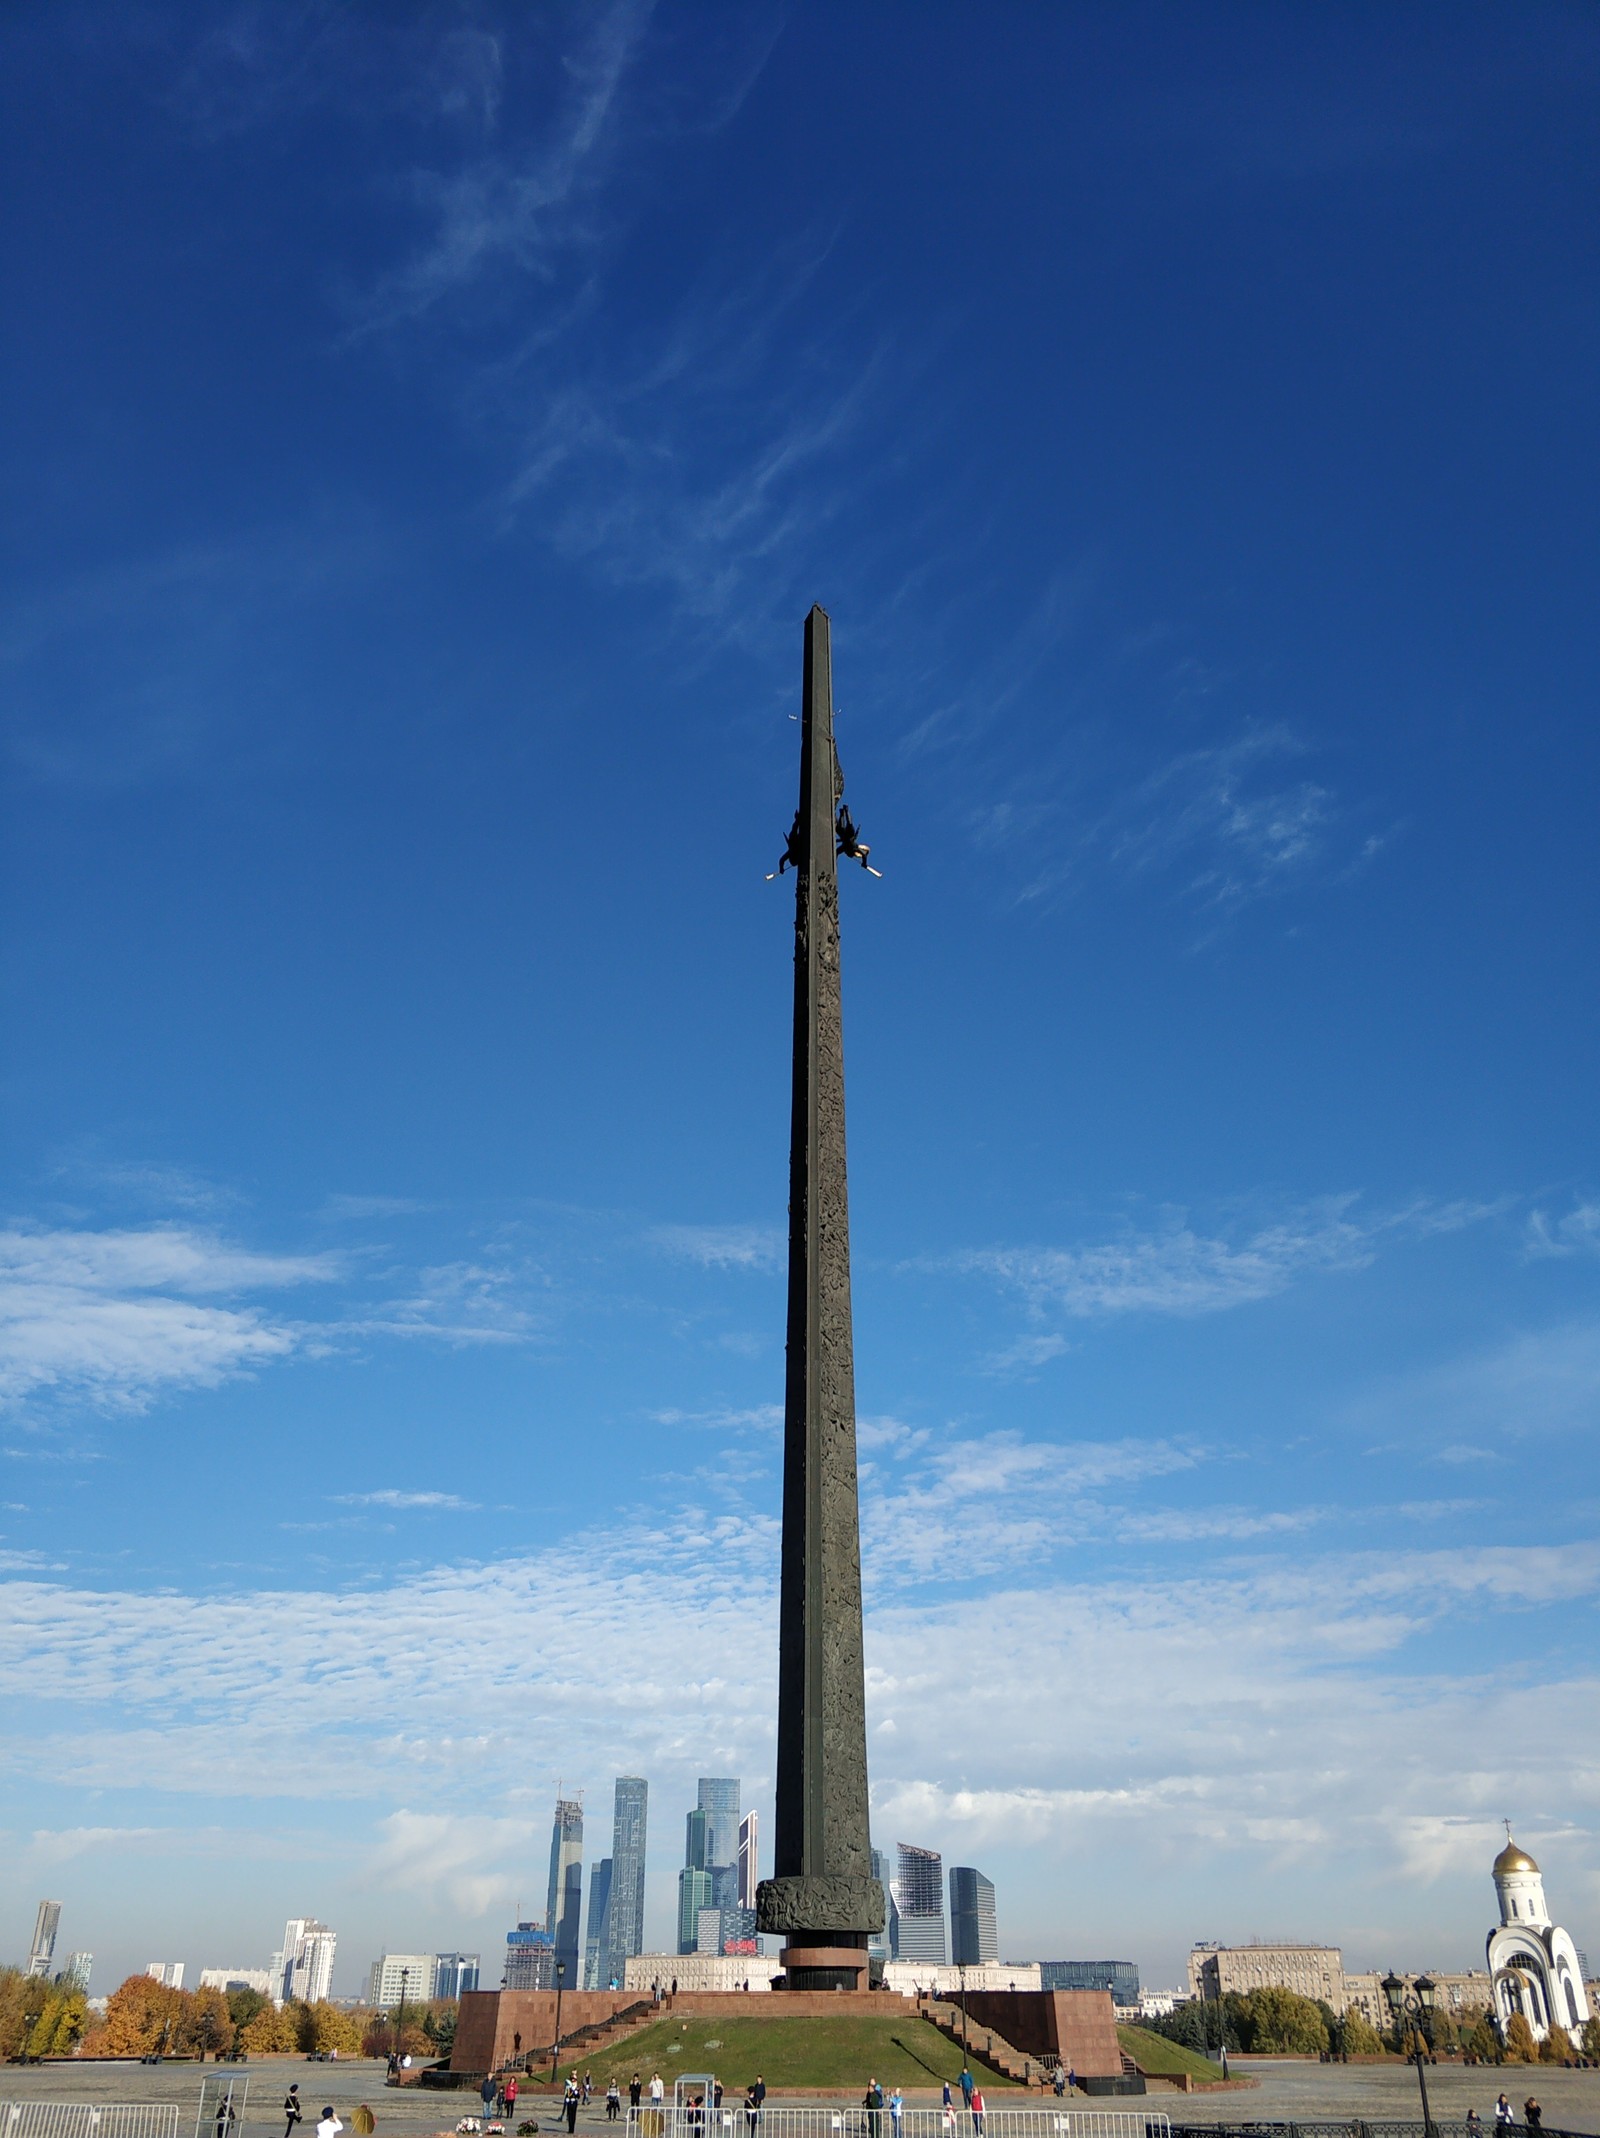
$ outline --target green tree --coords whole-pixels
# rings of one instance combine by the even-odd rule
[[[1462,2045],[1466,2053],[1484,2063],[1498,2063],[1502,2056],[1502,2046],[1487,2009],[1483,2009],[1470,2016],[1471,2022],[1464,2033]]]
[[[242,2032],[269,2001],[264,1993],[251,1987],[227,1992],[227,2003],[230,2017],[237,2032]]]
[[[84,2035],[87,2019],[87,2001],[82,1989],[61,1983],[50,1987],[28,2036],[27,2053],[30,2058],[63,2057],[71,2055]]]
[[[1383,2053],[1384,2045],[1380,2035],[1357,2007],[1351,2006],[1338,2022],[1338,2039],[1335,2045],[1346,2056],[1377,2056]]]
[[[1528,2020],[1519,2010],[1512,2015],[1506,2030],[1504,2046],[1504,2061],[1516,2063],[1531,2063],[1537,2061],[1537,2049]]]
[[[1583,2054],[1592,2061],[1600,2063],[1600,2016],[1592,2017],[1585,2023],[1580,2037]]]
[[[1329,2048],[1328,2028],[1315,2001],[1280,1985],[1265,1985],[1249,1993],[1245,2001],[1248,2017],[1248,2048],[1255,2053],[1318,2054]]]

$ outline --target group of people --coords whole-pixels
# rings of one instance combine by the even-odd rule
[[[1506,2094],[1503,2090],[1497,2098],[1494,2117],[1495,2138],[1503,2138],[1516,2124],[1517,2118]],[[1538,2132],[1542,2127],[1542,2108],[1536,2097],[1531,2095],[1524,2101],[1522,2121],[1529,2131]],[[1465,2120],[1469,2131],[1475,2135],[1482,2130],[1482,2121],[1475,2109],[1469,2109]]]
[[[299,2088],[297,2083],[290,2085],[283,2104],[286,2123],[284,2138],[298,2138],[299,2129],[304,2120],[304,2111],[299,2099]],[[316,2125],[316,2138],[337,2138],[345,2127],[331,2105],[326,2105]],[[221,2120],[220,2111],[217,2138],[225,2138],[226,2124]],[[231,2103],[227,2115],[232,2119]]]

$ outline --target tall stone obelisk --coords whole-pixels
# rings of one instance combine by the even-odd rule
[[[885,1894],[871,1872],[866,1746],[842,1038],[836,816],[843,790],[833,739],[829,618],[814,606],[805,622],[800,802],[788,849],[797,877],[778,1743],[774,1877],[757,1888],[758,1927],[785,1936],[785,1984],[790,1989],[865,1989],[868,1937],[885,1923]]]

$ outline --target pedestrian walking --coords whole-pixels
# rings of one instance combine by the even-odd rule
[[[985,2106],[981,2088],[974,2086],[969,2104],[974,2138],[983,2138]]]
[[[606,2097],[607,2120],[614,2123],[620,2114],[621,2100],[619,2084],[614,2074],[609,2080]]]
[[[591,2074],[586,2070],[583,2075],[581,2086],[581,2094],[582,2104],[586,2109],[590,2104],[593,2093],[593,2083]]]
[[[869,2083],[863,2104],[867,2111],[867,2122],[868,2138],[881,2138],[882,2114],[884,2103],[884,2094],[874,2077]]]
[[[303,2111],[298,2096],[298,2084],[291,2084],[286,2095],[283,2106],[286,2119],[286,2126],[284,2138],[295,2138],[296,2129],[303,2119]]]
[[[941,2107],[948,2111],[953,2107],[953,2100],[951,2083],[946,2079],[942,2085]]]

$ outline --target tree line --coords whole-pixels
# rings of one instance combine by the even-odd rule
[[[130,1975],[109,1998],[103,2016],[90,2014],[83,1990],[8,1967],[0,1970],[0,2061],[14,2062],[79,2053],[89,2057],[138,2057],[157,2054],[194,2058],[283,2055],[387,2056],[393,2050],[427,2060],[446,2056],[452,2048],[459,2006],[453,1999],[408,2006],[398,2038],[394,2016],[368,2008],[293,2000],[278,2006],[257,1990],[174,1989],[147,1975]]]
[[[1355,2007],[1337,2016],[1329,2005],[1281,1986],[1264,1986],[1246,1993],[1228,1992],[1219,2000],[1194,1999],[1176,2007],[1172,2013],[1142,2022],[1148,2029],[1191,2049],[1214,2056],[1224,2044],[1230,2053],[1374,2056],[1396,2049],[1395,2037],[1385,2039]],[[1462,2054],[1484,2063],[1537,2062],[1566,2064],[1581,2056],[1600,2062],[1600,2020],[1589,2020],[1576,2047],[1565,2028],[1554,2026],[1543,2043],[1536,2043],[1525,2016],[1513,2015],[1503,2044],[1486,2009],[1431,2014],[1423,2054]],[[1407,2056],[1415,2052],[1418,2036],[1412,2031],[1398,2045]]]

